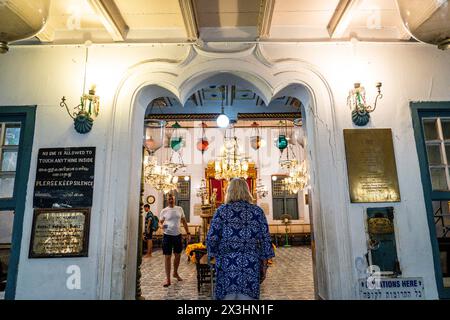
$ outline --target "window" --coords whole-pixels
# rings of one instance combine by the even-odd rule
[[[283,181],[287,176],[272,176],[272,190],[273,212],[273,220],[279,220],[282,214],[290,214],[293,220],[299,219],[298,204],[298,193],[292,194],[284,190]]]
[[[180,176],[179,178],[177,190],[175,193],[175,197],[176,205],[182,207],[186,218],[186,222],[190,222],[190,190],[191,186],[190,181],[190,177],[186,178],[186,180],[184,176]],[[164,201],[164,207],[168,206],[167,205],[167,200],[165,196]]]
[[[449,173],[450,165],[450,117],[422,117],[423,137],[425,144],[427,163],[431,184],[431,190],[436,193],[432,194],[432,203],[435,232],[437,239],[439,248],[440,264],[442,275],[443,286],[450,289],[450,209],[449,211],[450,197],[446,200],[446,195],[450,190],[450,177]]]
[[[10,123],[0,122],[0,139],[1,143],[0,148],[0,198],[12,198],[14,194],[15,177],[18,155],[20,136],[21,127],[20,123]]]
[[[439,191],[450,191],[450,185],[449,171],[450,161],[450,118],[423,118],[422,120],[424,132],[424,137],[428,162],[428,166],[432,185],[432,190]]]
[[[422,185],[433,257],[435,279],[440,298],[450,299],[450,174],[450,102],[411,102],[412,119],[421,174]]]
[[[21,125],[20,123],[8,122],[0,122],[0,200],[6,200],[14,198],[14,189],[16,177],[16,171],[18,158],[20,137]],[[0,211],[0,292],[5,291],[6,287],[7,274],[9,267],[9,260],[11,252],[11,247],[13,230],[14,212],[15,211],[9,210]]]
[[[18,267],[20,256],[26,193],[28,181],[34,134],[36,106],[1,106],[0,109],[0,298],[11,299],[15,298]]]

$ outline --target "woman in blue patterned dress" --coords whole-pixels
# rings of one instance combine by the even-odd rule
[[[253,200],[246,181],[242,179],[233,179],[229,183],[225,200],[225,204],[218,208],[212,219],[206,242],[209,256],[215,258],[216,277],[215,298],[219,300],[226,299],[259,299],[260,293],[260,284],[265,278],[267,267],[267,261],[275,255],[273,249],[266,219],[263,210],[259,207],[252,204]]]

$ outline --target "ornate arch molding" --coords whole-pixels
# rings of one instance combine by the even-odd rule
[[[315,213],[318,217],[315,222],[323,232],[315,236],[323,242],[323,251],[319,257],[327,268],[321,271],[325,278],[321,293],[327,298],[352,297],[351,279],[330,276],[331,272],[327,272],[328,267],[335,275],[351,271],[350,241],[347,218],[348,214],[341,185],[345,171],[343,160],[338,157],[337,150],[341,150],[339,144],[333,96],[330,87],[325,79],[313,65],[298,59],[286,59],[271,61],[264,55],[259,44],[241,51],[229,52],[208,52],[191,46],[183,59],[176,60],[160,59],[146,60],[131,66],[120,81],[113,100],[111,124],[108,135],[104,186],[108,188],[103,196],[101,223],[105,237],[103,245],[99,250],[99,280],[98,295],[100,299],[133,299],[135,287],[137,222],[134,214],[138,211],[139,185],[141,160],[140,156],[144,106],[136,104],[136,100],[141,90],[150,86],[159,86],[172,92],[181,102],[185,102],[197,85],[212,75],[222,72],[228,72],[253,84],[267,103],[284,88],[292,84],[301,84],[307,88],[311,97],[306,116],[308,123],[311,145],[310,154],[313,166],[312,178],[316,194],[314,204]],[[334,169],[332,174],[317,171],[319,155],[321,160],[321,167],[327,166]],[[318,199],[326,199],[323,205]],[[335,232],[327,233],[322,230],[331,230]],[[127,154],[131,155],[131,159],[123,156]]]

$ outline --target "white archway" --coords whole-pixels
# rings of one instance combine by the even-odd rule
[[[339,155],[337,133],[333,98],[327,83],[314,67],[302,61],[288,60],[273,63],[263,57],[259,48],[254,49],[236,53],[208,54],[196,49],[198,55],[188,54],[185,61],[146,61],[131,68],[117,89],[113,104],[113,114],[110,128],[106,168],[105,185],[109,187],[105,194],[102,206],[102,225],[104,225],[105,239],[99,253],[99,288],[98,293],[100,299],[134,299],[135,291],[136,264],[141,165],[142,135],[145,107],[137,103],[140,92],[146,87],[147,97],[152,97],[148,88],[159,87],[170,90],[183,104],[196,88],[212,75],[222,72],[230,73],[253,84],[256,90],[267,103],[284,88],[295,83],[306,87],[310,96],[309,104],[306,108],[307,133],[310,147],[308,153],[310,164],[310,177],[313,196],[311,200],[313,212],[313,220],[316,242],[316,269],[318,276],[318,294],[325,299],[353,298],[351,244],[348,228],[348,213],[345,204],[347,200],[342,183],[346,181],[343,155]],[[330,172],[319,171],[319,154],[322,168],[330,168]],[[297,96],[302,100],[305,96]]]

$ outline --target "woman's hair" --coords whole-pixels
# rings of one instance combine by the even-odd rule
[[[253,198],[249,190],[247,182],[243,179],[238,178],[234,178],[229,182],[225,199],[225,203],[228,203],[240,201],[245,201],[251,203],[253,202]]]

